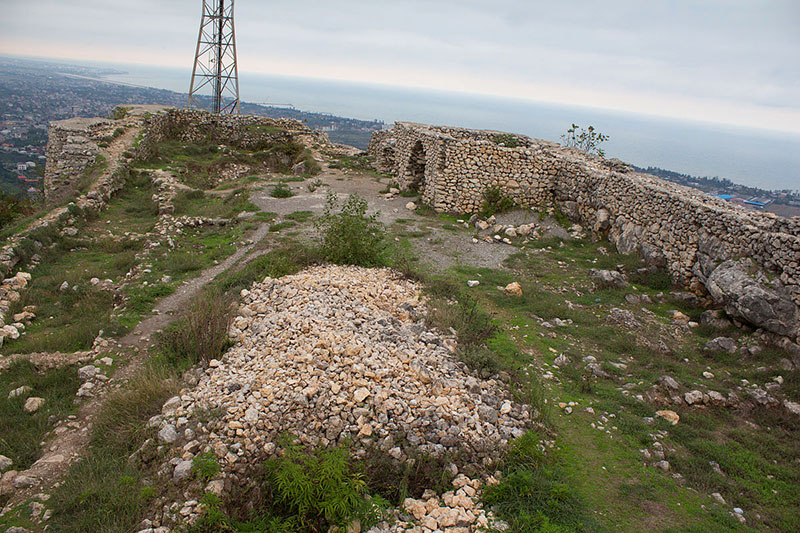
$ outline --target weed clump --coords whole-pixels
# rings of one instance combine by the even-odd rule
[[[519,142],[516,137],[510,134],[497,134],[492,137],[492,141],[496,144],[509,148],[516,148],[520,146]]]
[[[326,207],[323,213],[315,222],[315,226],[321,234],[321,255],[323,260],[338,264],[348,264],[369,267],[379,266],[385,264],[387,248],[386,233],[384,226],[377,219],[377,213],[367,214],[368,202],[356,194],[350,195],[339,211],[337,211],[339,206],[336,194],[331,192],[327,195]]]
[[[191,366],[200,361],[207,361],[221,355],[229,347],[228,330],[234,314],[231,298],[218,291],[212,290],[198,297],[183,317],[182,317],[160,335],[158,345],[165,358],[176,367]]]
[[[273,187],[270,193],[272,197],[277,198],[289,198],[295,195],[291,190],[285,183],[281,182]]]
[[[487,187],[483,194],[483,203],[479,214],[484,217],[489,217],[493,215],[511,210],[515,207],[513,200],[503,194],[499,186],[495,186],[493,187]]]

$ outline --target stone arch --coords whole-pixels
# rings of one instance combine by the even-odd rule
[[[387,146],[383,147],[380,153],[380,160],[379,164],[384,168],[389,169],[393,172],[395,167],[396,157],[396,151],[394,147],[390,145],[385,145]]]
[[[427,161],[427,154],[422,141],[417,141],[412,149],[407,167],[406,176],[406,185],[409,190],[418,191],[424,184]]]

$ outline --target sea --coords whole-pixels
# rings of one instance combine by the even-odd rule
[[[536,138],[557,142],[573,122],[584,127],[591,126],[610,137],[603,145],[607,157],[615,157],[641,167],[652,166],[700,177],[721,177],[743,185],[764,189],[800,191],[800,134],[732,126],[698,121],[682,120],[578,106],[557,105],[539,101],[504,98],[484,95],[319,79],[279,76],[240,72],[240,96],[243,101],[280,106],[291,106],[300,110],[325,113],[346,117],[386,122],[404,121],[521,133]],[[191,70],[184,69],[131,65],[105,65],[126,73],[105,76],[107,80],[188,93]]]

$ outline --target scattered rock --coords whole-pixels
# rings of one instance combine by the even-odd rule
[[[705,349],[711,351],[724,351],[730,354],[735,353],[738,347],[736,342],[734,339],[727,337],[716,337],[705,344]]]
[[[670,376],[665,375],[660,378],[659,382],[668,388],[675,391],[679,389],[680,387],[678,383],[675,379]]]
[[[512,282],[505,286],[503,290],[506,295],[515,296],[522,296],[523,292],[521,286],[518,282]]]
[[[694,405],[700,403],[702,403],[703,399],[703,393],[697,390],[693,390],[684,394],[684,399],[686,403],[690,405]]]
[[[413,211],[416,210],[417,206],[414,202],[408,202],[405,206],[406,209],[409,210]]]
[[[0,473],[1,473],[9,469],[13,464],[13,460],[3,455],[0,455]]]
[[[23,407],[24,411],[30,414],[34,413],[44,406],[46,402],[44,398],[38,397],[29,397],[26,401]]]
[[[629,284],[625,275],[618,271],[602,270],[591,269],[589,272],[589,278],[593,281],[601,288],[608,288],[617,289],[626,287]]]
[[[476,280],[471,280],[467,281],[467,284],[470,288],[478,286],[480,283],[480,281]]]
[[[158,431],[158,437],[159,441],[169,444],[174,443],[178,439],[178,435],[176,430],[174,426],[170,424],[166,424]]]
[[[173,473],[173,481],[181,481],[188,478],[192,475],[191,468],[192,470],[192,462],[187,460],[179,462],[175,467]]]
[[[22,397],[26,396],[32,392],[32,388],[29,386],[21,386],[9,392],[8,397],[9,400],[18,397]]]
[[[675,412],[671,410],[660,410],[655,413],[656,417],[662,418],[668,422],[672,425],[677,425],[681,417]]]
[[[96,367],[92,365],[88,365],[78,369],[78,376],[81,381],[87,381],[93,378],[98,374],[100,370]]]

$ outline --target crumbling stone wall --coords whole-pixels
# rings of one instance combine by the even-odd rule
[[[729,298],[714,280],[731,271],[751,271],[751,276],[769,296],[748,304],[744,294],[727,308],[733,314],[745,315],[786,314],[780,325],[771,325],[771,330],[782,335],[800,336],[800,217],[788,219],[770,213],[747,211],[696,190],[632,171],[631,167],[618,160],[607,160],[548,142],[517,135],[510,136],[517,147],[499,146],[500,132],[468,130],[397,122],[394,129],[374,133],[368,149],[379,171],[393,174],[401,188],[418,188],[423,194],[423,200],[437,210],[466,213],[478,211],[487,187],[497,187],[519,205],[533,207],[556,204],[573,219],[591,227],[595,233],[607,236],[622,253],[640,253],[650,262],[667,268],[677,282],[698,292],[709,290],[716,299],[727,302]]]
[[[246,150],[256,150],[268,142],[289,142],[293,141],[308,145],[318,142],[328,143],[327,137],[323,134],[312,130],[299,121],[291,119],[277,119],[246,115],[218,115],[199,110],[172,109],[148,116],[145,120],[143,135],[137,147],[137,156],[143,159],[147,159],[154,155],[155,145],[169,139],[176,139],[189,143],[203,143],[211,140]]]
[[[50,204],[58,204],[75,196],[78,181],[76,177],[81,175],[87,168],[96,163],[100,151],[98,145],[101,138],[106,136],[114,121],[98,118],[74,118],[50,123],[48,142],[46,152],[48,156],[45,170],[44,183],[44,190],[45,200]]]

